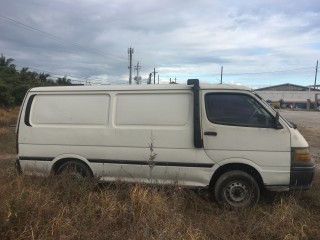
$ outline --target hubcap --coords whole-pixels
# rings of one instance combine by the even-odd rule
[[[236,181],[238,182],[233,182],[228,185],[225,190],[225,196],[227,201],[232,205],[236,204],[240,204],[249,199],[250,194],[246,185],[241,182],[240,182]]]

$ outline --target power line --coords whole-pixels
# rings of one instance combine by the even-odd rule
[[[290,72],[303,70],[314,69],[314,67],[303,67],[305,68],[300,68],[281,70],[270,71],[254,72],[234,73],[223,73],[224,77],[226,75],[232,76],[233,75],[252,75],[269,74],[277,73]],[[217,73],[215,74],[199,74],[182,75],[178,75],[180,77],[191,77],[189,76],[196,77],[211,77],[220,76],[221,73]],[[178,74],[173,74],[175,75],[162,75],[162,77],[172,77],[177,75]]]
[[[111,54],[107,54],[90,47],[74,42],[69,41],[69,40],[44,31],[34,27],[28,25],[14,19],[5,16],[0,14],[0,19],[5,20],[3,21],[14,23],[14,24],[27,30],[44,36],[59,42],[61,45],[61,43],[66,46],[69,44],[79,49],[85,50],[91,53],[104,57],[111,57],[119,61],[124,61],[124,59]],[[68,44],[65,43],[67,42]]]
[[[53,34],[28,25],[16,20],[6,16],[0,14],[0,19],[4,21],[12,23],[29,31],[39,34],[56,41],[65,46],[71,45],[76,48],[81,49],[100,56],[105,57],[111,57],[119,61],[124,61],[124,58],[120,58],[117,56],[111,54],[107,54],[90,47],[74,42],[69,41],[69,40],[62,37],[57,36]],[[272,71],[258,72],[233,73],[224,73],[224,75],[232,76],[237,75],[237,76],[244,75],[254,75],[267,74],[280,73],[296,71],[304,70],[313,69],[313,67],[306,67],[304,68],[300,68],[281,70]],[[196,75],[192,74],[193,77],[214,77],[219,75],[218,73],[216,74]],[[179,77],[190,77],[190,75],[182,76],[184,75],[179,75]],[[162,77],[173,77],[169,75],[165,76]],[[145,64],[145,66],[152,68],[150,66]],[[48,71],[44,71],[42,72],[46,72]]]
[[[230,74],[227,73],[223,75],[252,75],[265,74],[286,72],[297,71],[302,70],[313,69],[313,67],[306,67],[302,68],[297,68],[293,69],[279,70],[271,71],[259,72],[255,72],[239,73],[228,73]]]
[[[14,65],[19,68],[20,68],[20,72],[23,68],[29,69],[27,70],[32,71],[43,73],[45,73],[59,75],[59,74],[54,72],[40,69],[33,67],[27,67],[19,65]]]

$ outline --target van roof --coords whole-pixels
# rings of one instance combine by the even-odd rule
[[[37,87],[30,90],[31,92],[64,91],[119,91],[151,90],[188,90],[192,88],[192,86],[183,84],[157,84],[155,85],[152,84],[148,85],[102,85],[96,86],[98,85],[92,86],[55,86]],[[206,84],[204,85],[200,85],[200,89],[210,89],[215,90],[213,89],[224,90],[242,90],[251,91],[251,89],[246,87],[237,85],[221,84]]]

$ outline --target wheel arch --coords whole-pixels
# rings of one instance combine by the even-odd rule
[[[80,158],[72,157],[64,157],[62,158],[61,158],[57,160],[56,161],[53,165],[51,169],[51,174],[56,175],[57,172],[61,165],[69,161],[75,161],[86,165],[86,166],[90,171],[93,177],[93,172],[91,168],[86,161]]]
[[[261,175],[258,170],[251,166],[247,164],[241,163],[229,163],[219,167],[214,173],[210,181],[209,186],[210,188],[214,188],[216,182],[219,178],[221,176],[225,173],[229,171],[236,170],[244,171],[245,172],[252,176],[256,181],[260,189],[263,189],[264,187],[263,179],[262,179]]]

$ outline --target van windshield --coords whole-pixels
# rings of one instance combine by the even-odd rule
[[[292,123],[289,121],[278,111],[270,104],[266,101],[258,94],[255,92],[252,93],[256,96],[262,101],[270,107],[274,112],[278,112],[281,119],[283,119],[290,128],[293,128],[294,127]]]

